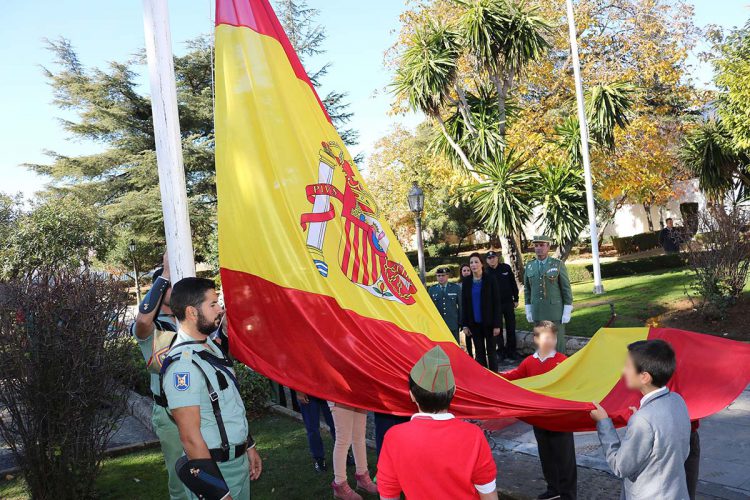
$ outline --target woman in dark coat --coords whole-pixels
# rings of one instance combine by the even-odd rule
[[[464,334],[471,337],[475,346],[476,359],[481,365],[497,372],[498,366],[495,337],[501,335],[501,321],[502,316],[500,308],[499,292],[496,281],[484,273],[481,257],[477,252],[469,257],[469,263],[472,273],[462,281],[462,315],[461,322]]]

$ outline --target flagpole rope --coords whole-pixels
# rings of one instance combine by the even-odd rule
[[[209,10],[210,32],[210,55],[211,77],[211,87],[212,109],[212,121],[215,129],[215,61],[214,56],[215,34],[215,14],[214,9],[215,5],[214,0],[208,0]]]

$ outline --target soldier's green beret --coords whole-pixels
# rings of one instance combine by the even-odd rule
[[[535,235],[533,238],[533,243],[540,242],[546,242],[550,244],[550,245],[554,243],[554,241],[551,236],[543,235]]]
[[[455,381],[449,358],[440,346],[435,346],[421,357],[419,361],[415,364],[410,373],[412,379],[417,385],[423,389],[434,393],[447,392],[455,388]]]

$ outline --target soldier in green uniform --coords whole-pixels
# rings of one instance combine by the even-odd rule
[[[241,398],[232,364],[219,347],[209,336],[220,326],[223,312],[212,280],[197,278],[184,278],[174,285],[171,298],[172,309],[179,323],[176,342],[164,362],[160,375],[160,382],[170,413],[177,425],[185,455],[178,460],[176,467],[179,477],[196,496],[210,500],[228,499],[245,500],[250,499],[250,482],[261,475],[261,461],[249,432],[245,408]]]
[[[170,500],[188,500],[188,492],[175,471],[175,464],[183,453],[177,427],[166,412],[166,403],[159,388],[159,374],[164,358],[174,342],[177,334],[177,327],[170,306],[170,286],[168,260],[165,252],[162,270],[155,271],[152,287],[139,305],[135,322],[131,326],[131,332],[139,345],[150,375],[150,386],[154,401],[152,412],[152,423],[154,431],[159,439],[168,475],[168,490]]]
[[[459,322],[461,307],[461,287],[456,283],[452,283],[448,281],[450,270],[446,267],[440,267],[436,273],[438,284],[431,286],[428,291],[431,298],[450,330],[457,342],[460,343],[459,336]]]
[[[570,321],[573,305],[572,291],[566,268],[563,262],[548,255],[553,240],[548,236],[535,236],[533,241],[536,258],[526,264],[524,275],[524,290],[526,314],[527,320],[532,323],[544,320],[552,321],[558,326],[557,351],[565,354],[565,332],[564,325]]]

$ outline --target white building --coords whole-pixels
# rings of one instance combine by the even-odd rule
[[[683,211],[703,211],[706,206],[706,198],[700,190],[697,178],[685,181],[681,181],[675,184],[674,195],[665,206],[651,206],[651,213],[654,230],[658,231],[664,226],[666,218],[672,218],[677,226],[683,226]],[[615,236],[624,237],[642,233],[649,232],[648,221],[644,207],[640,204],[625,204],[616,213],[613,222],[608,225],[604,232],[604,238]],[[542,232],[541,226],[532,222],[525,227],[525,233],[529,238]],[[588,224],[581,236],[585,238],[588,236]],[[537,208],[532,217],[536,218],[541,209]]]
[[[676,226],[683,226],[683,211],[697,208],[698,211],[703,211],[706,207],[706,198],[700,190],[697,178],[685,181],[681,181],[675,184],[675,195],[665,206],[651,207],[651,213],[654,230],[658,230],[662,228],[667,218],[673,218]],[[614,220],[604,232],[604,236],[630,236],[649,231],[646,212],[642,204],[626,205],[616,212]],[[686,206],[692,204],[692,207]]]

